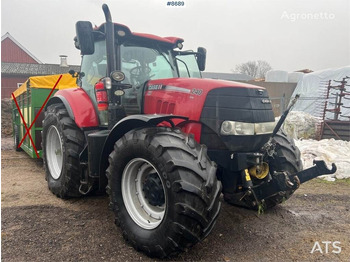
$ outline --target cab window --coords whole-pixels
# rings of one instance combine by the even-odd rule
[[[87,92],[94,103],[96,104],[96,99],[94,91],[94,87],[97,82],[102,78],[106,76],[107,71],[107,67],[106,46],[105,41],[95,42],[95,50],[94,54],[90,55],[84,55],[82,62],[81,72],[85,73],[83,78],[82,76],[82,82],[81,84],[83,89]]]

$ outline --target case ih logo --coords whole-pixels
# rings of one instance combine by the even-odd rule
[[[155,85],[149,85],[148,88],[149,91],[157,90],[161,90],[163,86],[162,84],[159,84]]]

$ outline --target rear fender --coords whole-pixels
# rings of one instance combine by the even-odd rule
[[[188,118],[186,117],[170,115],[132,115],[127,117],[126,117],[120,121],[113,127],[105,141],[102,152],[100,162],[100,190],[103,190],[107,184],[107,179],[105,175],[105,172],[108,166],[108,156],[113,150],[115,142],[118,140],[128,132],[134,129],[138,128],[156,126],[163,122],[167,122],[174,126],[172,119],[180,119],[187,120]]]
[[[83,89],[79,88],[75,88],[73,89],[68,89],[60,90],[50,99],[45,107],[45,111],[49,105],[57,103],[63,103],[67,110],[69,115],[75,122],[79,128],[88,128],[95,127],[99,126],[99,120],[94,105],[89,96]]]

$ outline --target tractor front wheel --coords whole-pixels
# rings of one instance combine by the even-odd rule
[[[81,195],[79,191],[80,182],[79,161],[79,153],[83,150],[84,142],[84,134],[76,125],[74,121],[70,118],[66,109],[63,104],[54,104],[49,106],[45,114],[45,118],[43,122],[43,133],[42,131],[43,142],[42,146],[43,150],[43,158],[46,174],[46,178],[50,191],[57,196],[61,198],[77,197]]]
[[[268,164],[270,173],[287,171],[291,175],[295,174],[303,169],[302,164],[300,157],[300,153],[299,149],[295,146],[294,141],[286,136],[281,130],[272,138],[271,143],[275,146],[274,153],[271,155],[266,154],[266,159],[264,159]],[[256,205],[256,200],[253,195],[246,194],[247,191],[243,192],[235,193],[228,192],[224,186],[224,198],[227,202],[231,204],[241,206],[250,209],[257,210],[260,206]],[[283,202],[289,198],[294,193],[295,189],[290,189],[290,190],[279,192],[268,197],[264,199],[262,207],[264,209],[268,209],[273,207]],[[258,186],[259,184],[268,182],[267,178],[261,180],[253,179],[254,186]],[[228,181],[232,184],[237,183],[236,180],[232,179]],[[224,185],[226,181],[228,176],[223,178]]]
[[[131,131],[115,143],[114,151],[110,154],[107,172],[108,181],[107,192],[110,197],[110,204],[116,216],[116,224],[120,226],[124,237],[135,248],[144,252],[149,256],[158,257],[166,257],[180,252],[192,246],[210,233],[216,221],[221,205],[219,198],[221,190],[221,184],[216,178],[216,165],[210,161],[206,153],[206,148],[197,144],[193,137],[183,134],[180,130],[160,127],[153,128],[145,128]]]
[[[272,140],[272,142],[275,146],[275,151],[273,155],[269,157],[268,161],[270,168],[270,172],[273,173],[274,171],[278,172],[288,171],[290,175],[292,175],[304,169],[302,164],[300,152],[298,148],[295,144],[292,138],[288,137],[284,132],[280,130],[275,136]],[[288,190],[290,191],[285,191],[281,194],[277,194],[266,199],[265,200],[265,208],[270,208],[279,204],[283,202],[291,197],[295,190]]]

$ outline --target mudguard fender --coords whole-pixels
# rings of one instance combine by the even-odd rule
[[[107,185],[107,179],[105,175],[105,172],[108,166],[108,156],[113,150],[115,142],[128,132],[136,128],[145,127],[156,126],[160,123],[164,121],[170,123],[171,126],[175,126],[171,120],[172,119],[179,119],[188,120],[187,117],[171,115],[131,115],[124,118],[115,125],[110,132],[107,137],[104,144],[103,149],[100,160],[100,191]]]
[[[99,127],[99,121],[97,113],[94,105],[89,96],[84,89],[80,88],[74,88],[72,89],[68,89],[60,90],[50,99],[45,107],[45,111],[49,105],[56,103],[63,103],[67,110],[69,115],[75,122],[79,128],[84,128]]]

